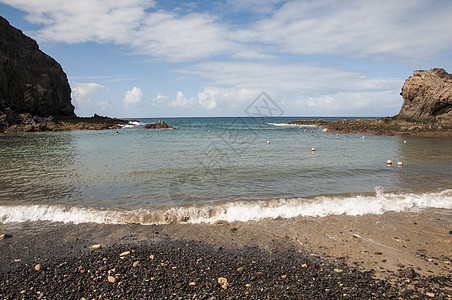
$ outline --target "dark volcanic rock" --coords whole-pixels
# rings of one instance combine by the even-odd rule
[[[448,74],[444,69],[438,68],[433,68],[428,71],[419,70],[414,72],[405,82],[401,93],[403,100],[403,104],[397,118],[413,120],[435,120],[448,123],[452,122],[452,74]]]
[[[175,128],[168,125],[163,121],[160,121],[154,124],[146,124],[144,128],[149,129],[175,129]]]
[[[71,90],[65,73],[60,65],[52,58],[41,51],[36,41],[26,36],[19,30],[11,26],[4,18],[0,17],[0,122],[4,122],[3,126],[14,124],[23,120],[22,114],[29,114],[33,117],[75,117],[74,107],[71,103]]]

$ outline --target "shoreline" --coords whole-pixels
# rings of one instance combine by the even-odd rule
[[[101,116],[96,114],[92,117],[66,117],[58,118],[50,117],[46,118],[35,116],[34,117],[29,114],[22,114],[19,119],[12,122],[13,124],[6,126],[0,126],[0,132],[6,133],[29,132],[59,131],[82,130],[97,130],[120,129],[125,125],[129,124],[130,120],[126,120]]]
[[[400,119],[393,117],[385,117],[387,118],[367,119],[345,120],[331,121],[325,121],[320,119],[316,120],[299,120],[287,122],[285,124],[308,125],[313,125],[325,128],[328,132],[339,133],[354,133],[391,136],[394,135],[420,137],[452,137],[452,125],[447,123],[441,123],[433,120],[419,121],[415,121]]]
[[[218,297],[244,297],[247,291],[258,298],[267,298],[260,290],[247,288],[237,277],[237,264],[242,263],[247,271],[240,275],[247,280],[263,276],[252,272],[252,268],[261,270],[268,277],[259,285],[282,297],[307,293],[296,283],[306,276],[315,287],[311,290],[325,297],[334,297],[353,292],[357,296],[378,297],[381,290],[374,295],[363,294],[366,286],[370,284],[388,284],[392,294],[407,297],[413,294],[426,297],[426,293],[433,293],[437,297],[446,299],[451,290],[451,248],[452,210],[431,209],[418,212],[386,213],[382,215],[311,217],[301,217],[289,219],[265,219],[260,221],[208,224],[128,225],[111,225],[87,223],[77,225],[44,222],[9,224],[0,224],[0,232],[13,236],[0,241],[0,249],[3,261],[0,271],[9,278],[26,273],[31,283],[43,276],[32,268],[41,263],[47,275],[59,276],[64,274],[52,274],[63,262],[84,264],[89,269],[94,257],[117,261],[119,251],[136,250],[140,263],[149,252],[159,251],[167,256],[164,263],[171,264],[174,259],[174,269],[160,267],[165,278],[178,269],[185,270],[166,285],[166,294],[183,292],[182,296],[192,295],[185,274],[199,273],[195,256],[204,256],[213,273],[196,282],[201,294],[207,289]],[[358,285],[347,291],[331,285],[330,278],[334,277],[343,283],[356,281],[358,276],[365,279],[362,286]],[[110,292],[122,294],[119,289],[112,290],[104,271],[99,280],[89,284],[95,287],[106,287]],[[229,278],[230,288],[224,289],[210,282],[217,280],[215,276]],[[282,285],[294,294],[277,294],[274,286]],[[11,284],[1,282],[2,289],[11,291]],[[233,269],[214,269],[229,264],[235,265]],[[90,249],[93,244],[103,245],[100,251]],[[182,261],[176,262],[181,255],[189,258],[186,264]],[[141,277],[127,279],[133,286]],[[194,245],[194,249],[184,249],[184,245]],[[125,272],[134,272],[135,268],[129,266]],[[155,275],[155,266],[147,271]],[[317,282],[312,282],[311,272],[315,275]],[[130,265],[137,260],[127,260]],[[322,267],[316,269],[316,263]],[[306,263],[308,267],[300,267]]]

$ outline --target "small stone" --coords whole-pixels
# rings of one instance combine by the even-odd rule
[[[282,275],[281,278],[283,279],[287,278],[287,275]]]
[[[435,297],[435,294],[430,292],[426,292],[426,296],[433,298]]]
[[[237,267],[237,272],[243,272],[245,268],[243,267],[239,267],[238,269]]]
[[[306,268],[307,268],[307,264],[305,263],[306,264],[302,264],[301,267]]]
[[[153,259],[154,261],[155,257],[154,255],[150,255],[149,257],[152,261]]]
[[[115,283],[116,282],[116,278],[112,276],[108,276],[108,278],[107,278],[110,283]]]
[[[335,269],[333,270],[337,273],[340,273],[344,271],[341,269]]]
[[[11,238],[12,236],[8,234],[1,234],[0,236],[0,240],[7,239],[7,238]]]
[[[130,255],[130,251],[126,251],[122,253],[121,252],[120,257],[124,257],[125,256]]]
[[[135,267],[139,266],[140,262],[139,264],[139,261],[135,261],[133,264],[133,267]]]
[[[218,283],[221,284],[223,289],[227,289],[229,285],[226,278],[222,277],[219,277],[218,279]]]
[[[189,286],[196,286],[196,283],[195,282],[191,282],[190,281]]]
[[[37,264],[34,268],[36,271],[40,271],[42,269],[42,265],[41,264]]]
[[[92,245],[91,248],[97,250],[97,249],[101,249],[101,245],[99,244],[94,244],[96,245]]]
[[[246,284],[245,287],[247,287],[247,288],[251,287],[251,284]]]
[[[24,294],[26,293],[26,290],[23,290],[19,293]]]
[[[219,277],[218,279],[218,283],[221,284],[227,283],[227,279],[223,277]]]

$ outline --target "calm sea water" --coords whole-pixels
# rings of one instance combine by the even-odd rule
[[[291,216],[307,214],[351,213],[361,205],[363,210],[354,213],[379,213],[386,210],[399,210],[428,207],[452,208],[452,139],[387,136],[365,136],[358,134],[334,134],[315,127],[283,126],[281,122],[299,118],[165,118],[166,122],[178,130],[148,130],[143,128],[144,124],[158,121],[158,119],[138,119],[141,123],[118,130],[94,131],[75,131],[9,134],[0,136],[0,223],[40,220],[56,221],[125,223],[130,222],[152,223],[209,219],[247,220],[263,217]],[[392,166],[385,165],[388,159],[394,161]],[[402,167],[395,166],[398,161],[404,162]]]

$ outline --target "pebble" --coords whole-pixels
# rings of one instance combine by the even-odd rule
[[[433,298],[435,297],[435,294],[430,292],[426,292],[426,296]]]
[[[0,236],[0,240],[7,239],[7,238],[11,238],[13,236],[6,234],[1,234]]]
[[[283,279],[287,278],[287,275],[282,275],[281,278]]]
[[[140,262],[139,264],[139,261],[135,261],[133,264],[133,267],[135,267],[139,266]]]
[[[120,257],[122,257],[126,256],[130,254],[130,251],[124,251],[126,252],[122,252],[120,255]]]
[[[196,283],[195,282],[191,282],[190,281],[189,286],[196,286]]]
[[[335,269],[333,270],[337,273],[340,273],[344,271],[341,269]]]
[[[115,283],[116,282],[116,278],[112,276],[108,276],[108,278],[107,278],[110,283]]]
[[[238,269],[237,267],[237,272],[243,272],[244,271],[244,267],[239,267]]]
[[[42,267],[42,265],[40,264],[36,264],[38,265],[35,265],[34,269],[37,271],[40,271]]]
[[[155,257],[154,255],[150,255],[149,257],[152,261],[153,259],[154,261]]]
[[[219,277],[218,279],[218,283],[221,284],[223,289],[227,289],[228,285],[229,285],[227,279],[223,277]]]
[[[91,248],[96,250],[97,249],[101,249],[101,245],[99,244],[94,244],[96,245],[92,245]]]

